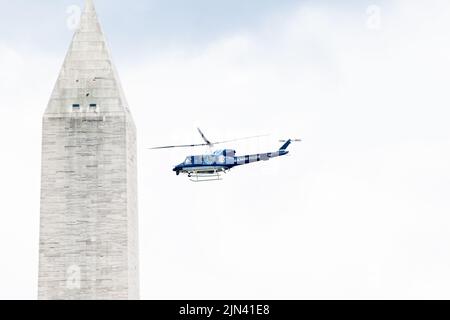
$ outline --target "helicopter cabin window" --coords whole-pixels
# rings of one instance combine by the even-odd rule
[[[205,155],[203,158],[204,163],[210,165],[214,163],[215,159],[215,157],[211,155]]]
[[[188,165],[192,164],[192,162],[191,157],[187,157],[185,161],[185,164]]]
[[[72,111],[80,111],[80,104],[73,104],[72,107]]]
[[[219,164],[224,164],[226,159],[224,155],[219,155],[221,156],[216,156],[216,163]]]

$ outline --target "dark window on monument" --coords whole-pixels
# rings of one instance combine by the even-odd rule
[[[97,104],[91,104],[89,105],[90,111],[95,111],[97,108]]]
[[[72,107],[73,111],[79,111],[80,109],[80,105],[78,104],[73,104]]]

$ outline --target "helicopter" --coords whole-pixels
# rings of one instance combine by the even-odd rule
[[[284,144],[277,150],[278,151],[239,156],[236,156],[236,151],[232,149],[219,149],[209,154],[193,155],[186,157],[185,161],[175,166],[173,169],[177,176],[181,174],[186,174],[191,181],[196,182],[212,181],[217,180],[222,180],[222,174],[227,173],[234,167],[262,161],[267,161],[271,159],[289,154],[288,147],[294,142],[298,142],[303,141],[300,139],[279,140],[279,142]],[[178,148],[184,148],[208,146],[211,150],[216,145],[261,137],[263,136],[254,136],[224,141],[211,142],[204,134],[199,127],[197,129],[204,142],[199,144],[174,145],[149,148],[151,150],[156,150]]]

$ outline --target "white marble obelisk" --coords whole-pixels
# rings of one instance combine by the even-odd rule
[[[87,0],[79,27],[74,36],[43,119],[40,240],[39,283],[39,299],[139,299],[137,185],[136,130],[93,5],[92,0]]]

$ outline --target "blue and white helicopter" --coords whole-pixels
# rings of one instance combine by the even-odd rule
[[[221,180],[221,174],[229,172],[234,167],[261,161],[267,161],[274,158],[287,155],[290,152],[286,150],[292,142],[300,142],[300,139],[279,140],[283,144],[279,150],[271,152],[240,156],[236,156],[236,151],[232,149],[221,149],[208,154],[188,156],[185,161],[175,166],[172,170],[178,175],[181,173],[186,175],[194,182]],[[231,140],[216,142],[210,142],[199,128],[197,129],[205,143],[200,144],[176,145],[149,148],[152,150],[160,149],[183,148],[207,146],[211,149],[216,145],[242,140],[256,138],[262,136],[255,136]]]

